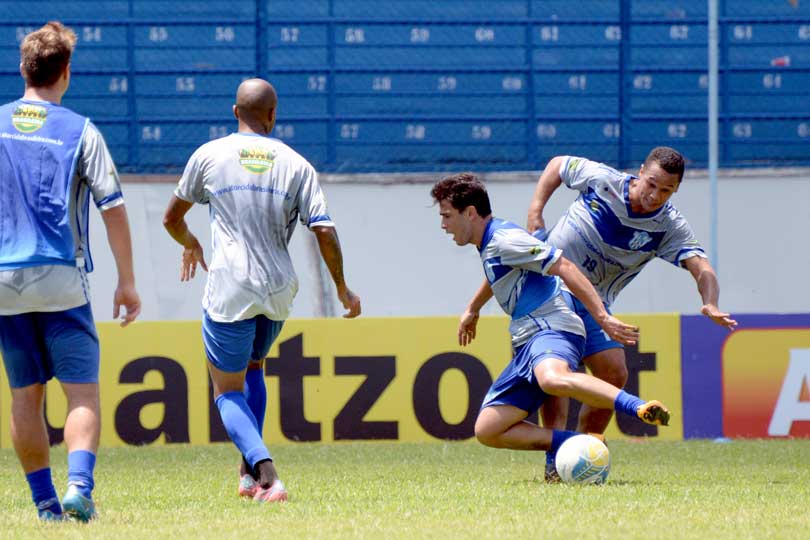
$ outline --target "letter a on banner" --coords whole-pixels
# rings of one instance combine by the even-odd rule
[[[807,398],[807,386],[810,379],[810,349],[791,349],[790,354],[790,361],[768,430],[769,436],[788,436],[794,421],[810,421],[810,402]]]

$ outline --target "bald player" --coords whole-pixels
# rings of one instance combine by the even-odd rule
[[[288,496],[262,438],[266,401],[263,361],[289,313],[299,285],[287,247],[298,219],[316,235],[320,251],[335,283],[339,299],[347,311],[343,317],[354,318],[361,313],[360,299],[345,284],[341,246],[315,171],[305,159],[281,141],[269,137],[275,123],[277,96],[271,84],[261,79],[248,79],[239,86],[233,113],[238,121],[238,132],[202,145],[190,158],[164,216],[164,225],[171,236],[183,246],[180,281],[194,279],[198,265],[208,272],[203,301],[202,335],[216,402],[226,431],[243,456],[238,494],[262,502],[286,501]],[[184,217],[194,203],[209,204],[212,244],[211,264],[206,264],[203,248],[188,228]]]

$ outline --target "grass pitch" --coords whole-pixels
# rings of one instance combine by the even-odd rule
[[[545,485],[542,480],[543,454],[489,449],[472,442],[419,444],[385,443],[284,445],[270,448],[292,499],[284,505],[259,504],[236,497],[238,455],[230,445],[101,449],[96,474],[95,498],[101,518],[90,524],[38,522],[24,477],[12,450],[0,450],[0,539],[187,539],[265,538],[482,539],[538,538],[561,539],[720,539],[807,538],[810,530],[810,440],[773,440],[718,444],[711,442],[611,441],[612,470],[607,486]],[[65,450],[56,447],[51,455],[58,493],[63,494],[66,477]]]

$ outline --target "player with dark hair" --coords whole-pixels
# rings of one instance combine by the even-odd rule
[[[686,220],[669,201],[680,186],[685,170],[684,159],[678,151],[668,147],[657,147],[650,152],[636,177],[622,173],[606,165],[578,157],[558,156],[549,162],[538,181],[528,214],[528,230],[563,251],[595,287],[608,311],[615,298],[655,256],[687,269],[695,280],[702,300],[701,312],[720,325],[733,330],[737,323],[718,308],[719,286],[716,275]],[[628,376],[623,345],[604,333],[580,300],[564,287],[563,294],[567,303],[584,321],[587,334],[583,361],[593,375],[618,387],[623,387]],[[546,233],[543,211],[552,194],[563,183],[581,194],[550,233]],[[466,344],[474,337],[479,310],[493,294],[485,281],[460,319],[459,338]],[[603,434],[612,416],[612,410],[584,403],[577,430]],[[567,420],[568,401],[564,397],[547,400],[542,412],[545,426],[564,427]],[[557,481],[553,451],[547,455],[546,478],[550,481]]]
[[[483,184],[469,173],[446,177],[434,185],[431,194],[440,209],[442,229],[452,235],[457,245],[474,244],[479,251],[487,281],[504,311],[511,316],[510,328],[514,357],[494,383],[485,398],[475,425],[476,438],[483,444],[498,448],[556,451],[563,442],[576,432],[542,428],[525,420],[527,416],[538,409],[548,395],[573,397],[598,408],[609,407],[633,415],[650,424],[668,425],[669,411],[658,401],[647,402],[597,378],[577,372],[585,343],[585,329],[581,319],[566,305],[560,290],[561,280],[587,307],[607,334],[623,343],[634,344],[638,335],[637,328],[621,322],[606,311],[596,291],[583,274],[556,249],[513,224],[493,217],[487,192]]]
[[[135,289],[130,232],[117,171],[101,134],[89,120],[59,105],[70,83],[70,61],[77,36],[59,22],[51,22],[24,37],[22,42],[20,70],[25,82],[24,97],[0,107],[0,315],[0,347],[11,388],[12,401],[11,432],[14,446],[27,478],[41,520],[61,520],[65,515],[84,522],[97,516],[92,495],[96,457],[100,433],[99,388],[99,345],[91,310],[87,274],[94,269],[88,243],[88,207],[90,194],[101,214],[118,271],[118,283],[114,297],[113,317],[118,318],[121,305],[125,308],[122,327],[135,320],[140,311],[140,299]],[[68,487],[60,505],[51,477],[48,436],[43,411],[46,382],[55,376],[60,382],[68,401],[63,437],[68,451]]]
[[[360,298],[349,289],[344,281],[342,253],[334,223],[328,214],[325,200],[314,169],[305,159],[278,139],[268,137],[275,123],[277,100],[276,92],[267,81],[250,78],[239,85],[233,112],[238,122],[238,132],[204,144],[191,157],[165,213],[164,224],[171,236],[184,247],[181,268],[181,282],[193,278],[198,264],[209,272],[203,299],[203,338],[217,406],[228,434],[243,455],[238,494],[263,502],[286,501],[288,496],[261,436],[266,404],[263,360],[289,314],[299,284],[287,248],[298,219],[316,235],[321,254],[332,275],[339,300],[348,311],[343,317],[356,318],[361,312]],[[209,204],[213,250],[210,265],[206,265],[201,244],[188,228],[184,217],[194,203]]]

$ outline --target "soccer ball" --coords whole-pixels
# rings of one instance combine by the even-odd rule
[[[558,449],[555,461],[556,468],[563,482],[578,484],[603,484],[607,479],[610,468],[610,455],[607,446],[601,441],[595,437],[583,434],[574,436],[566,440]]]

